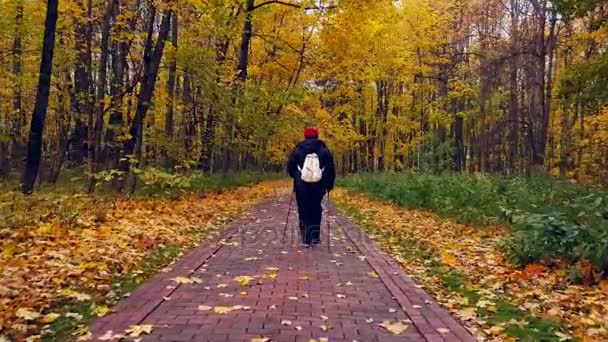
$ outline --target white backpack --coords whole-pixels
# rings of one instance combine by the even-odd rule
[[[300,168],[298,164],[298,168],[301,174],[301,178],[303,182],[310,183],[316,183],[321,181],[322,177],[323,169],[320,168],[320,161],[318,155],[315,153],[311,153],[306,156],[303,166]]]

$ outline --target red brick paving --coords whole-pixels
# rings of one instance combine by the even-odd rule
[[[295,213],[291,216],[286,244],[281,239],[288,206],[288,199],[278,199],[253,209],[238,220],[228,225],[218,240],[201,246],[172,266],[169,272],[159,274],[136,290],[131,296],[118,304],[114,313],[97,320],[91,327],[95,341],[110,330],[119,335],[131,325],[152,324],[152,334],[143,337],[143,341],[248,341],[256,337],[266,337],[274,341],[306,341],[325,337],[330,341],[474,341],[472,336],[395,265],[393,261],[385,256],[346,218],[339,214],[332,217],[331,251],[324,245],[309,249],[300,248],[295,242]],[[394,335],[377,324],[385,320],[405,323],[409,328],[399,335]],[[199,306],[233,306],[235,305],[250,307],[223,314],[199,310]],[[173,280],[177,276],[198,278],[199,283],[180,284]],[[235,281],[234,277],[244,275],[254,277],[249,286],[243,286]],[[370,272],[376,272],[380,278],[371,277]],[[291,325],[281,325],[284,320],[290,321]],[[276,272],[276,278],[267,277]],[[276,267],[277,271],[267,270]]]

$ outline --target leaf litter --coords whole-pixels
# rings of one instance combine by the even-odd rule
[[[469,323],[482,327],[486,334],[492,335],[494,339],[505,338],[505,330],[512,322],[495,325],[478,317],[476,308],[467,309],[471,304],[465,302],[446,288],[442,280],[431,272],[430,263],[436,262],[445,267],[453,268],[465,276],[466,286],[481,294],[481,310],[496,310],[495,300],[500,297],[507,298],[516,308],[536,316],[567,323],[560,326],[569,333],[555,331],[555,335],[575,336],[584,341],[608,340],[608,279],[593,287],[571,284],[567,279],[567,272],[562,269],[552,270],[542,265],[531,265],[520,271],[509,264],[506,257],[496,244],[497,239],[509,233],[505,227],[477,227],[459,224],[426,211],[405,208],[397,205],[375,200],[365,195],[338,189],[334,197],[336,201],[351,208],[356,208],[359,221],[374,231],[374,240],[394,258],[408,274],[421,283],[418,287],[423,287],[450,311]],[[399,245],[397,236],[417,243],[437,256],[434,260],[422,260],[411,257]],[[375,278],[377,274],[369,273]]]
[[[0,230],[0,271],[2,278],[0,285],[0,330],[7,336],[24,338],[28,335],[36,335],[52,318],[46,310],[65,298],[77,302],[91,302],[110,295],[114,279],[135,275],[148,251],[169,246],[178,246],[182,251],[200,244],[202,238],[211,236],[229,220],[266,198],[284,190],[285,181],[272,181],[215,193],[209,193],[202,197],[197,194],[187,194],[177,197],[108,197],[77,194],[39,194],[38,203],[26,205],[26,197],[19,197],[15,202],[15,216],[20,215],[21,225]],[[201,279],[194,277],[178,277],[173,284],[190,284],[199,283]],[[71,214],[67,216],[54,208],[63,208]],[[88,293],[80,292],[84,283]],[[80,320],[81,316],[70,319]],[[21,326],[25,329],[14,329]]]

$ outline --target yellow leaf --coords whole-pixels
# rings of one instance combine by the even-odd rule
[[[465,308],[458,311],[457,314],[462,320],[466,321],[474,319],[476,316],[476,308],[472,307],[467,307],[469,308]]]
[[[189,278],[180,276],[180,277],[173,278],[172,280],[180,284],[192,284],[194,281]]]
[[[47,324],[54,322],[57,319],[62,315],[55,313],[49,313],[41,318],[40,322]]]
[[[234,308],[233,307],[217,306],[213,308],[214,313],[221,314],[226,314],[234,310]]]
[[[390,332],[395,335],[398,335],[405,331],[408,327],[407,325],[400,322],[396,322],[384,321],[378,325],[384,328]]]
[[[608,280],[603,280],[599,282],[599,288],[606,294],[608,294]]]
[[[271,341],[270,338],[262,337],[258,337],[260,338],[253,338],[249,341],[252,342],[267,342]]]
[[[128,329],[124,330],[128,337],[137,337],[142,335],[143,334],[147,335],[151,333],[153,328],[153,325],[131,325]]]
[[[297,279],[302,280],[308,280],[309,279],[308,276],[301,276]]]
[[[249,276],[237,276],[239,277],[235,277],[233,280],[237,282],[241,285],[244,286],[248,286],[251,280],[255,279],[254,278]]]
[[[66,296],[77,300],[78,301],[85,301],[90,300],[92,299],[90,295],[82,293],[81,293],[67,289],[63,291],[62,290],[62,294]]]
[[[498,325],[496,325],[489,329],[485,329],[484,331],[489,334],[492,335],[499,335],[503,333],[505,329],[504,326]]]
[[[89,340],[92,336],[92,334],[89,330],[88,327],[84,326],[86,327],[81,327],[77,329],[76,330],[72,335],[79,336],[78,341],[85,341]]]
[[[110,312],[110,308],[106,306],[95,306],[94,309],[95,314],[100,317],[102,317],[106,315]]]
[[[442,255],[442,262],[447,265],[452,266],[456,266],[459,264],[458,260],[454,255],[450,254],[446,254]]]
[[[373,278],[379,278],[379,275],[374,271],[367,273]]]
[[[15,315],[19,318],[21,318],[29,321],[34,320],[40,317],[40,313],[36,312],[29,308],[20,308],[17,310]]]

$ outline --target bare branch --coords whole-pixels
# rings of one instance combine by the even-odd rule
[[[322,6],[306,7],[302,7],[301,5],[284,1],[278,0],[270,0],[265,2],[264,2],[254,6],[252,9],[252,11],[264,6],[273,4],[277,4],[305,10],[320,10],[333,9],[337,7],[338,6]]]

